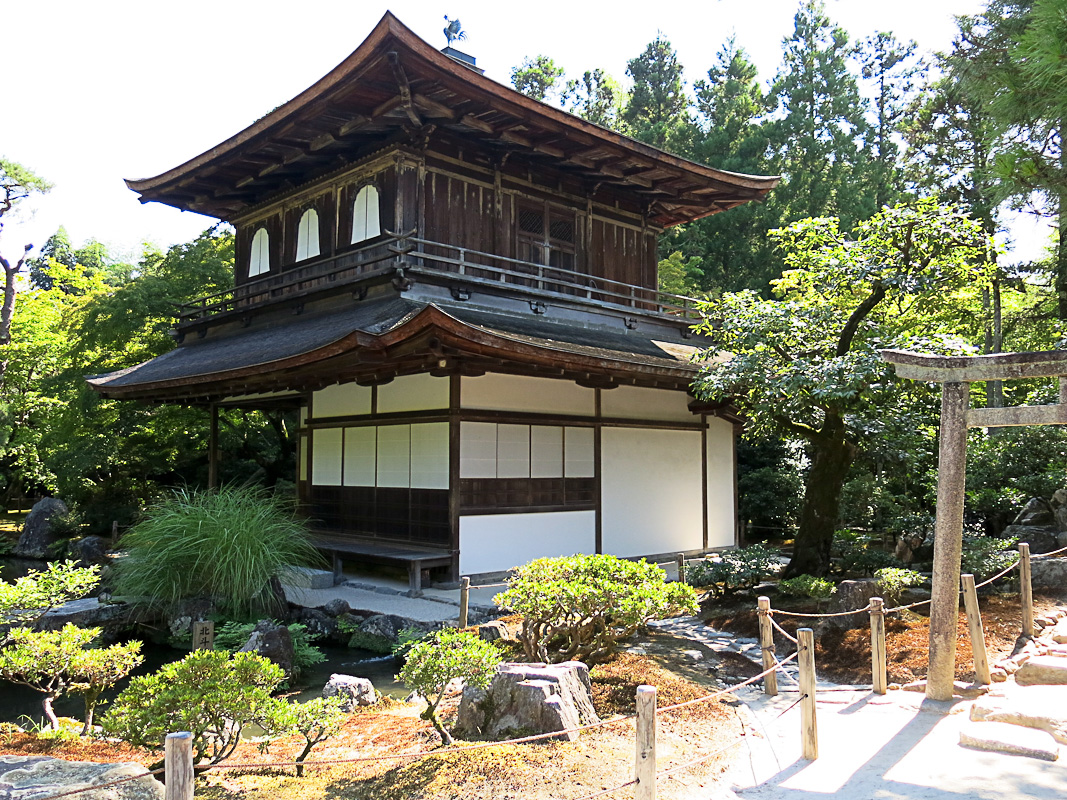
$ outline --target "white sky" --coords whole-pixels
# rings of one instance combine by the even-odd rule
[[[476,57],[488,76],[507,83],[510,69],[528,55],[549,54],[573,76],[596,66],[625,81],[625,64],[661,31],[677,49],[689,83],[705,75],[723,41],[732,33],[755,60],[764,84],[773,77],[780,60],[782,39],[791,33],[796,0],[701,0],[697,2],[613,4],[551,0],[517,5],[481,0],[444,1],[397,0],[388,5],[356,0],[257,0],[96,0],[0,0],[0,27],[5,43],[5,72],[0,80],[0,155],[20,162],[55,184],[55,190],[36,202],[33,216],[7,223],[0,247],[10,258],[28,241],[40,246],[62,223],[76,245],[92,237],[134,257],[145,240],[164,247],[191,239],[214,220],[157,204],[141,205],[122,179],[151,177],[184,162],[237,132],[316,81],[354,50],[388,9],[432,45],[444,47],[443,14],[461,20],[470,37],[459,46]],[[827,13],[856,39],[887,29],[902,39],[915,39],[923,50],[947,49],[955,29],[952,14],[975,13],[984,4],[979,0],[827,0]],[[1037,257],[1045,244],[1047,227],[1025,223],[1012,226],[1020,245],[1011,261]]]

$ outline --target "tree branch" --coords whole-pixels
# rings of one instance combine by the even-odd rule
[[[846,356],[850,349],[856,333],[860,325],[863,321],[886,295],[886,289],[884,285],[878,284],[869,296],[854,309],[841,332],[836,349],[836,357]]]

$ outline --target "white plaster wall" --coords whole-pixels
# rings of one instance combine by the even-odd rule
[[[533,377],[496,374],[491,373],[477,377],[462,377],[461,382],[461,406],[465,408],[540,413],[551,413],[590,416],[595,415],[595,390],[581,387],[570,381]]]
[[[343,429],[338,428],[315,429],[312,434],[312,484],[326,486],[336,486],[341,485],[342,466],[342,445]]]
[[[469,574],[504,571],[537,558],[571,555],[577,553],[593,553],[595,549],[595,511],[576,511],[503,515],[467,516],[460,518],[460,574]]]
[[[326,387],[313,393],[312,398],[312,413],[315,418],[358,415],[371,413],[371,387],[360,386],[354,383],[346,383]]]
[[[671,431],[648,429],[604,428],[601,435],[602,458],[602,531],[604,552],[620,556],[636,556],[698,549],[703,547],[701,436],[699,431]]]
[[[707,436],[708,508],[708,544],[710,548],[736,545],[736,519],[734,481],[734,433],[732,424],[725,420],[709,417]]]
[[[449,489],[449,427],[447,422],[434,423],[412,424],[410,428],[410,436],[411,460],[410,464],[412,488]]]
[[[344,462],[343,481],[345,486],[374,486],[376,481],[376,471],[377,429],[373,426],[345,428],[344,447]]]
[[[601,392],[601,413],[604,418],[619,418],[641,420],[672,421],[693,423],[699,421],[699,417],[689,411],[688,406],[690,399],[686,392],[631,386],[619,386],[619,387]]]
[[[428,374],[417,374],[395,378],[392,382],[378,386],[377,405],[377,413],[387,413],[442,409],[447,409],[449,404],[449,377],[435,377]]]
[[[377,433],[377,487],[410,487],[410,425],[400,424],[379,427]]]

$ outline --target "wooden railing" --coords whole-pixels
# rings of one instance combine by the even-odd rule
[[[390,234],[369,245],[306,263],[281,273],[257,278],[182,305],[179,314],[181,322],[200,320],[225,312],[263,306],[285,298],[364,281],[399,267],[409,268],[415,274],[440,272],[458,276],[461,283],[491,287],[505,285],[528,295],[546,294],[598,305],[696,321],[700,316],[695,299],[549,265],[535,263],[401,234]]]

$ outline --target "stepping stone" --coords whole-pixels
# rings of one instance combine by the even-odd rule
[[[970,710],[970,720],[977,722],[997,722],[1046,731],[1060,744],[1067,744],[1067,686],[1031,686],[1027,687],[1015,687],[1013,691],[1001,696],[986,696],[975,701]]]
[[[1036,656],[1026,661],[1015,673],[1016,682],[1020,685],[1062,685],[1067,684],[1067,662],[1062,658],[1054,656]]]
[[[1045,732],[1000,722],[983,722],[970,724],[960,731],[959,745],[980,750],[1024,756],[1046,761],[1057,761],[1059,753],[1059,748],[1052,736]]]

